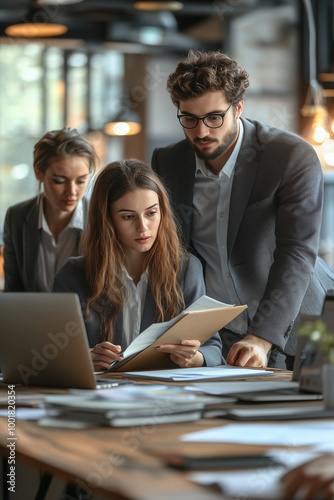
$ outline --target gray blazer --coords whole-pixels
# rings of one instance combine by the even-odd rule
[[[37,264],[40,239],[41,235],[38,226],[38,210],[37,197],[36,197],[10,207],[7,211],[4,226],[4,263],[5,285],[5,291],[9,292],[18,291],[26,291],[33,292],[38,291],[37,286]],[[88,201],[83,197],[84,220],[87,220],[88,208]],[[78,229],[78,244],[81,233]]]
[[[55,292],[65,292],[78,293],[84,319],[86,316],[86,306],[90,293],[85,271],[84,263],[82,257],[75,257],[67,260],[56,275],[53,290]],[[179,279],[180,286],[183,292],[186,308],[205,293],[202,265],[196,257],[190,255],[185,264]],[[199,348],[203,355],[207,366],[217,366],[225,363],[222,353],[222,344],[218,333],[217,333]],[[149,286],[148,286],[140,330],[140,333],[147,328],[155,321],[156,313],[156,306]],[[94,347],[100,340],[99,336],[100,330],[100,320],[97,314],[90,311],[85,323],[88,340],[90,347]],[[122,312],[115,318],[114,329],[114,338],[113,343],[122,346]]]
[[[294,355],[296,346],[296,338],[292,333],[299,312],[320,315],[326,291],[334,286],[334,275],[322,260],[317,258],[322,211],[323,185],[322,173],[318,158],[313,148],[297,135],[242,118],[244,129],[243,141],[236,163],[231,195],[227,237],[228,265],[240,303],[248,305],[248,332],[265,339],[278,346],[287,354]],[[176,212],[180,220],[185,241],[191,249],[191,239],[195,169],[195,154],[190,144],[185,139],[177,144],[154,150],[152,160],[152,167],[160,175],[168,189]]]

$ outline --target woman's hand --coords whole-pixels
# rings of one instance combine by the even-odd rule
[[[182,368],[199,367],[204,365],[204,358],[201,352],[197,351],[201,344],[198,340],[184,340],[179,344],[163,344],[155,349],[159,352],[163,352],[170,353],[170,358],[173,362],[177,364]]]
[[[124,358],[120,354],[122,350],[120,345],[115,345],[105,340],[104,342],[97,344],[94,348],[90,349],[93,363],[94,367],[94,371],[103,371],[109,369],[111,363],[117,360],[121,360]]]

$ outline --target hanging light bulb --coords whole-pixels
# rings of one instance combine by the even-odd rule
[[[133,6],[134,8],[138,10],[151,11],[162,11],[160,10],[169,11],[175,11],[183,9],[184,6],[182,2],[174,1],[156,1],[150,0],[148,1],[136,1]]]
[[[314,141],[319,144],[323,143],[327,138],[328,140],[330,136],[329,134],[324,127],[321,126],[316,124],[313,137]]]
[[[330,138],[329,114],[327,109],[324,104],[324,99],[323,88],[319,83],[317,77],[316,41],[316,35],[314,18],[311,0],[303,0],[308,22],[309,34],[309,86],[305,103],[301,110],[302,115],[311,119],[311,130],[309,124],[304,134],[306,140],[316,145],[320,145]]]
[[[327,109],[323,106],[317,106],[312,108],[312,113],[308,114],[304,114],[304,116],[309,116],[310,120],[304,130],[303,135],[307,141],[314,145],[320,146],[325,140],[330,139],[329,115]]]
[[[322,151],[324,160],[327,165],[331,167],[334,167],[334,140],[328,139],[327,141],[326,139],[322,145]]]
[[[325,140],[330,138],[330,135],[328,131],[328,114],[327,109],[323,107],[319,107],[316,112],[313,118],[312,124],[313,134],[313,139],[316,144],[322,144]]]
[[[36,7],[31,7],[27,15],[16,23],[9,26],[5,30],[5,34],[10,37],[27,38],[41,38],[58,36],[62,35],[68,31],[68,27],[62,24],[57,23],[52,20],[50,14],[40,6]]]
[[[140,119],[137,113],[126,104],[128,103],[123,103],[122,109],[115,118],[109,121],[104,127],[105,131],[108,135],[124,136],[131,135],[135,135],[141,132],[141,126]]]

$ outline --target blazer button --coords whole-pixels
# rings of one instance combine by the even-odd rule
[[[284,338],[288,337],[289,332],[291,331],[292,327],[290,324],[286,331],[284,335]]]

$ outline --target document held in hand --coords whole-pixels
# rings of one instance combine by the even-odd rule
[[[165,344],[180,344],[182,340],[188,340],[195,339],[200,341],[201,345],[246,309],[246,305],[237,306],[225,304],[204,295],[176,317],[167,322],[153,324],[140,334],[128,347],[123,353],[123,360],[112,363],[108,371],[120,371],[166,369],[176,366],[170,359],[169,353],[164,353],[156,351],[156,347]]]

